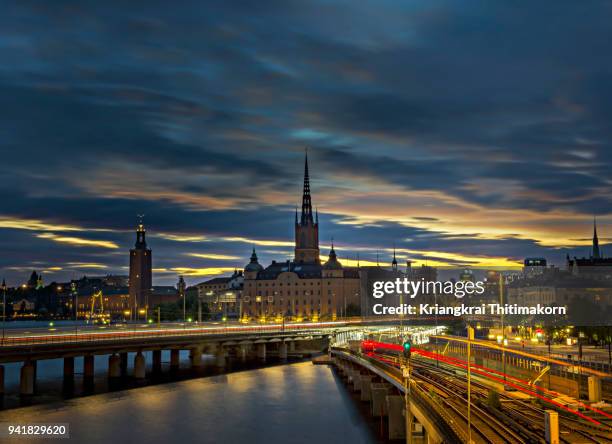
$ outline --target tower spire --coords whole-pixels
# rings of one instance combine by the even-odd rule
[[[305,158],[304,177],[303,192],[302,203],[301,224],[306,225],[309,221],[311,225],[314,223],[313,219],[311,198],[310,191],[309,175],[308,162],[307,150],[306,149]]]
[[[396,251],[395,242],[393,248],[393,253],[392,268],[393,270],[397,270],[398,262],[397,264],[396,255]]]
[[[320,256],[318,232],[318,223],[314,222],[310,190],[309,172],[307,150],[305,154],[304,173],[304,178],[302,202],[301,217],[299,224],[296,220],[295,231],[295,263],[320,263]]]
[[[136,233],[136,240],[135,247],[138,249],[145,249],[146,247],[145,230],[143,221],[144,217],[144,214],[140,214],[136,216],[138,221]]]
[[[598,239],[597,233],[596,220],[596,219],[594,215],[593,222],[593,248],[592,255],[594,259],[598,259],[601,257]]]

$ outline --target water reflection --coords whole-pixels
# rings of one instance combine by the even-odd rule
[[[74,399],[58,404],[23,408],[0,412],[0,421],[66,422],[70,424],[71,441],[91,444],[112,442],[116,444],[123,443],[146,442],[151,444],[172,442],[235,443],[285,442],[300,443],[371,443],[376,442],[371,426],[355,401],[327,366],[315,366],[308,362],[300,363],[196,379]]]
[[[225,367],[220,368],[215,365],[215,357],[211,355],[203,355],[201,368],[195,369],[191,368],[189,361],[189,351],[183,349],[180,353],[181,368],[176,370],[170,370],[170,352],[166,350],[162,352],[162,373],[156,373],[152,371],[152,352],[144,352],[147,368],[147,378],[143,380],[138,380],[132,377],[135,353],[128,353],[128,362],[127,377],[110,381],[107,375],[108,369],[108,355],[95,356],[94,363],[95,376],[92,380],[84,378],[83,357],[75,357],[74,362],[74,378],[63,379],[63,359],[43,360],[37,362],[37,376],[34,396],[23,397],[19,395],[19,382],[21,363],[13,363],[5,364],[5,397],[0,396],[0,409],[5,409],[52,402],[57,400],[102,393],[147,385],[172,382],[192,378],[217,375],[221,373],[261,368],[266,365],[277,365],[285,363],[275,358],[269,358],[266,362],[255,360],[243,362],[238,359],[231,358],[227,359]]]

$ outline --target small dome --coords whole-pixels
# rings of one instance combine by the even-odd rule
[[[256,271],[254,272],[262,271],[263,269],[263,268],[260,264],[256,263],[250,263],[246,265],[245,270],[247,272]]]
[[[336,260],[333,261],[329,260],[323,265],[323,269],[328,270],[338,270],[343,268],[340,262]]]
[[[328,261],[323,265],[323,269],[328,270],[337,270],[342,269],[342,265],[341,264],[337,259],[337,258],[333,245],[333,241],[332,244],[332,248],[331,248]]]
[[[258,272],[263,270],[263,267],[258,263],[258,259],[254,247],[253,249],[249,264],[248,263],[245,267],[245,271],[248,272]]]

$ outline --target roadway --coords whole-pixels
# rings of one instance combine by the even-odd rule
[[[119,324],[107,326],[99,325],[51,326],[32,328],[6,329],[0,341],[2,347],[39,344],[60,344],[121,339],[143,339],[159,337],[180,336],[211,336],[245,334],[284,333],[324,330],[328,331],[345,327],[349,328],[356,324],[351,321],[333,321],[328,322],[310,323],[260,324],[252,325],[235,322],[220,323],[216,322],[204,323]]]
[[[586,345],[582,347],[582,361],[596,362],[601,363],[610,363],[610,353],[608,348],[600,348]],[[533,343],[526,340],[524,346],[518,341],[510,341],[509,339],[507,349],[522,350],[542,355],[548,355],[549,351],[548,346],[542,343]],[[550,348],[550,356],[565,359],[571,354],[572,359],[577,361],[579,357],[579,349],[578,345],[567,346],[569,345],[554,344]]]
[[[582,361],[580,366],[577,361],[568,361],[562,358],[554,357],[539,353],[542,350],[536,350],[532,352],[519,348],[505,346],[488,340],[476,339],[469,340],[465,337],[446,335],[433,335],[429,338],[436,339],[440,341],[448,341],[466,344],[471,343],[475,351],[480,347],[500,352],[511,353],[517,356],[531,360],[545,362],[567,368],[572,368],[585,374],[597,376],[606,378],[612,376],[605,371],[598,370],[587,365],[587,361]]]

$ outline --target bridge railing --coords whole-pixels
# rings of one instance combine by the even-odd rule
[[[319,324],[315,326],[304,324],[304,325],[240,326],[209,328],[188,327],[175,329],[136,330],[104,332],[96,333],[75,331],[74,333],[50,334],[42,334],[22,336],[13,336],[5,337],[0,340],[0,346],[7,347],[53,344],[71,344],[104,342],[145,339],[190,337],[195,336],[204,337],[211,336],[234,335],[243,336],[269,334],[278,334],[323,335],[330,334],[330,330],[342,326]]]

